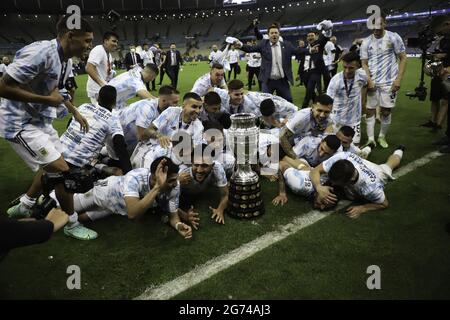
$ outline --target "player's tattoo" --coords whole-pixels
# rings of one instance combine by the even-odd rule
[[[280,137],[280,144],[287,156],[292,157],[290,158],[296,159],[297,157],[293,150],[292,146],[289,141],[293,134],[290,130],[285,127],[284,127],[281,132]]]

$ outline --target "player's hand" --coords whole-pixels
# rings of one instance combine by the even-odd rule
[[[77,111],[77,112],[73,114],[73,118],[80,124],[80,129],[83,133],[87,133],[89,130],[89,125],[87,119],[84,117]]]
[[[350,206],[346,211],[347,216],[352,219],[357,219],[360,215],[366,211],[366,209],[362,206]]]
[[[192,181],[191,176],[189,172],[184,172],[180,174],[179,175],[178,179],[180,183],[180,185],[187,185]]]
[[[262,175],[271,182],[274,182],[278,180],[278,175]]]
[[[166,159],[163,159],[158,165],[155,174],[156,179],[156,183],[155,187],[159,188],[163,187],[167,180],[167,176],[168,168],[166,164]]]
[[[399,90],[401,85],[400,80],[396,79],[393,83],[391,87],[391,91],[394,93],[398,91]]]
[[[238,49],[242,47],[242,42],[238,41],[234,41],[236,42],[233,42],[233,45],[236,46],[234,47]]]
[[[52,105],[53,106],[58,106],[64,102],[64,98],[60,93],[58,88],[55,88],[50,94],[47,98],[48,98],[48,104]]]
[[[215,219],[215,222],[218,223],[224,224],[224,214],[223,210],[218,210],[220,209],[213,208],[210,206],[209,208],[212,212],[211,219]]]
[[[177,227],[177,229],[178,233],[186,239],[188,239],[192,238],[192,228],[184,223],[179,223]]]
[[[285,193],[281,194],[281,193],[271,201],[274,206],[278,206],[279,203],[282,207],[286,202],[287,204],[288,199],[286,194]]]
[[[199,226],[199,220],[200,222],[199,213],[195,212],[194,213],[194,208],[192,205],[191,207],[187,212],[187,219],[188,221],[195,230],[197,230]]]
[[[169,147],[171,142],[169,137],[163,135],[158,138],[158,141],[161,146],[162,147],[166,149]]]
[[[311,47],[309,51],[310,51],[311,54],[318,53],[319,51],[319,45],[314,45],[316,46]]]
[[[335,194],[332,192],[334,191],[332,187],[326,186],[322,186],[317,189],[318,196],[317,199],[319,203],[322,203],[326,205],[333,204],[337,203],[337,198]]]

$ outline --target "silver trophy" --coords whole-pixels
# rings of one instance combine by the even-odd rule
[[[256,116],[248,113],[240,113],[231,116],[231,126],[228,130],[228,134],[227,141],[229,148],[233,151],[236,161],[235,167],[236,169],[231,178],[230,184],[228,214],[234,217],[247,219],[259,216],[264,213],[264,205],[261,196],[261,191],[258,174],[253,171],[251,167],[252,164],[257,164],[258,154],[257,155],[258,147],[259,128],[255,125]]]

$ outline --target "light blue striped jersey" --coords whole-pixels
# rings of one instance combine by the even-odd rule
[[[115,87],[117,91],[117,97],[115,110],[119,110],[125,108],[127,100],[132,98],[136,96],[137,92],[142,90],[146,90],[146,86],[142,78],[141,72],[143,68],[136,67],[124,73],[123,73],[109,81],[108,84]]]

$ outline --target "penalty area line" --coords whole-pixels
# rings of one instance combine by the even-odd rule
[[[342,201],[333,211],[322,211],[314,210],[295,218],[288,224],[281,226],[277,230],[269,232],[227,253],[214,258],[186,273],[168,282],[155,286],[150,286],[139,296],[134,300],[164,300],[172,298],[177,295],[219,273],[244,260],[280,241],[336,212],[349,205],[351,201]],[[399,178],[425,165],[442,154],[437,151],[428,154],[402,167],[395,172],[394,177]]]

